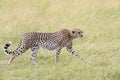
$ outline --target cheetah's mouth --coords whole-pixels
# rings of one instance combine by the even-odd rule
[[[83,35],[80,35],[80,38],[83,38]]]
[[[84,35],[81,35],[81,39],[83,36]]]

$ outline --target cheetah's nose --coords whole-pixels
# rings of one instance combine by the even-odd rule
[[[83,35],[80,36],[83,37]]]

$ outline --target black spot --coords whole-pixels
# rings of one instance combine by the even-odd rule
[[[8,50],[5,50],[6,53],[9,53]]]
[[[36,57],[33,53],[32,56],[32,57]]]
[[[14,50],[12,53],[15,54]]]
[[[4,49],[7,49],[7,46],[4,46]]]
[[[9,47],[11,45],[7,43],[6,46]]]
[[[11,52],[7,53],[9,54],[13,53]]]
[[[76,51],[72,51],[72,54],[76,53],[74,52]]]
[[[20,53],[23,53],[21,52],[23,51],[19,50]]]
[[[20,55],[20,53],[17,54]]]
[[[37,53],[32,53],[35,54]]]

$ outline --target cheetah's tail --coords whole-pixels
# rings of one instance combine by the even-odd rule
[[[13,42],[9,42],[5,44],[3,50],[4,48],[4,53],[8,55],[9,54],[11,54],[11,51],[8,50],[8,48],[12,43]]]

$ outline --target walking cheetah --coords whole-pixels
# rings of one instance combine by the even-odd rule
[[[41,48],[49,50],[56,50],[55,58],[55,62],[57,62],[62,48],[65,47],[66,47],[67,51],[68,51],[74,55],[78,57],[80,57],[78,53],[72,49],[72,41],[76,38],[82,38],[83,36],[83,31],[79,29],[67,30],[69,29],[63,29],[57,32],[51,33],[46,33],[34,32],[26,33],[26,34],[22,36],[21,41],[17,49],[13,50],[14,51],[9,51],[8,48],[11,44],[11,42],[6,43],[4,46],[4,50],[5,54],[10,54],[11,56],[11,57],[8,63],[9,65],[15,58],[15,57],[23,53],[29,49],[31,49],[32,53],[31,57],[30,59],[33,64],[36,64],[35,59],[37,55],[39,47],[40,48]]]

